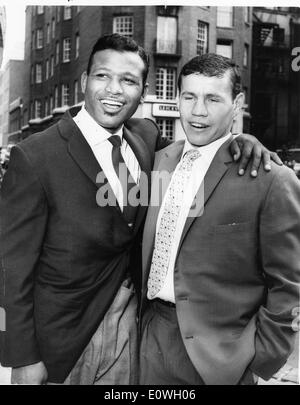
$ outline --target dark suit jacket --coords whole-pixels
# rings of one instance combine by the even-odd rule
[[[272,171],[268,173],[261,169],[256,180],[247,175],[241,177],[237,176],[237,163],[232,161],[226,142],[219,150],[213,160],[204,180],[204,189],[200,187],[197,197],[201,200],[199,193],[204,192],[204,212],[198,216],[187,219],[176,258],[174,280],[177,315],[184,344],[191,360],[206,384],[237,384],[247,367],[259,376],[268,379],[283,365],[292,349],[295,334],[291,327],[293,319],[292,310],[299,306],[300,260],[300,184],[294,173],[284,166],[272,165]],[[159,207],[149,207],[144,230],[143,249],[143,284],[142,299],[146,304],[147,282],[152,256],[155,232]],[[157,153],[153,170],[173,172],[180,158],[184,142],[178,142]]]
[[[121,284],[129,265],[129,253],[144,220],[147,206],[139,208],[134,229],[129,228],[118,207],[99,207],[96,202],[97,185],[96,178],[101,169],[90,148],[68,112],[59,122],[42,133],[33,135],[12,149],[9,167],[2,184],[0,210],[1,220],[1,293],[6,314],[6,333],[2,336],[1,363],[5,366],[17,367],[31,364],[43,360],[51,382],[63,382],[97,328]],[[161,138],[157,127],[152,121],[145,119],[130,119],[124,127],[124,136],[136,155],[142,170],[149,176],[154,159],[154,151],[166,146],[166,141]]]

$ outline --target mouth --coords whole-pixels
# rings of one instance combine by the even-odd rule
[[[122,109],[124,103],[121,102],[116,100],[110,99],[103,99],[99,101],[102,102],[100,103],[104,106],[105,110],[106,110],[110,112],[116,112]]]
[[[191,126],[196,129],[199,130],[203,130],[209,128],[209,125],[202,123],[190,122],[190,126]]]

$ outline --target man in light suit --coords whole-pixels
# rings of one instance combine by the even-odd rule
[[[143,237],[142,326],[141,357],[141,384],[229,384],[254,384],[259,376],[267,380],[284,365],[293,348],[295,333],[292,326],[295,309],[299,307],[300,259],[300,182],[289,168],[273,165],[271,173],[261,172],[255,182],[250,176],[242,179],[235,176],[236,165],[227,149],[232,137],[230,132],[234,118],[243,105],[243,96],[237,67],[229,59],[213,54],[206,54],[193,59],[183,67],[178,80],[181,122],[187,139],[168,146],[156,154],[151,194],[152,202],[148,210]]]
[[[139,188],[142,173],[146,175],[150,186],[150,174],[154,160],[154,152],[170,144],[166,139],[162,139],[155,123],[147,119],[131,119],[147,90],[148,58],[143,49],[130,39],[116,34],[100,38],[92,49],[87,69],[82,76],[82,89],[85,96],[84,107],[74,116],[68,113],[56,124],[45,131],[31,136],[13,148],[9,168],[2,183],[0,206],[1,232],[0,249],[1,261],[0,284],[0,306],[4,307],[6,315],[6,331],[1,333],[0,360],[2,365],[12,367],[12,383],[119,384],[133,384],[137,382],[137,328],[136,319],[137,299],[132,283],[138,292],[140,288],[140,241],[147,205],[134,206],[127,203],[127,189],[132,182]],[[256,170],[262,152],[267,166],[271,155],[255,138],[244,136],[240,142],[244,145],[242,167],[252,149],[255,156],[253,164]],[[116,167],[124,163],[131,177],[127,185],[123,183]],[[104,187],[116,198],[104,206],[100,204],[101,191]],[[231,152],[236,154],[237,141]],[[105,184],[96,182],[101,176]]]

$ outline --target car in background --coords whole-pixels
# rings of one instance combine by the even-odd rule
[[[280,149],[276,150],[277,153],[283,162],[284,164],[293,169],[299,179],[300,177],[300,148],[290,148],[288,149]]]

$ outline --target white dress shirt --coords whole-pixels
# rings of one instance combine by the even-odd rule
[[[167,195],[175,173],[180,165],[183,157],[186,152],[191,149],[198,149],[201,155],[193,164],[191,177],[186,185],[182,204],[176,226],[175,235],[171,249],[170,258],[166,277],[162,289],[153,298],[159,298],[163,300],[175,303],[174,280],[174,266],[181,237],[189,212],[195,197],[214,157],[221,145],[231,137],[231,133],[207,145],[199,147],[192,146],[186,139],[181,158],[175,169],[170,183],[165,194],[159,213],[156,228],[156,236],[158,231]]]
[[[87,111],[83,105],[81,109],[73,119],[79,128],[90,147],[94,155],[102,169],[115,195],[121,210],[123,210],[123,192],[121,184],[113,166],[112,157],[112,145],[108,138],[113,135],[97,123]],[[122,142],[121,145],[121,153],[131,175],[136,183],[139,184],[140,174],[140,166],[130,146],[123,137],[123,125],[114,135],[120,136]]]

